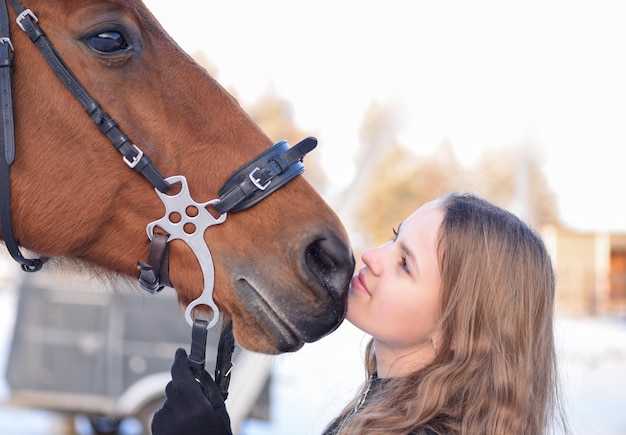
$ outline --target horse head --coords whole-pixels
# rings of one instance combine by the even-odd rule
[[[216,198],[221,185],[235,169],[269,147],[271,142],[225,89],[175,44],[140,0],[23,0],[24,6],[32,10],[52,44],[76,77],[132,141],[140,147],[164,176],[185,176],[192,198],[201,203]],[[122,162],[120,155],[91,121],[83,108],[54,73],[36,47],[14,22],[15,13],[11,11],[11,37],[14,48],[13,91],[17,158],[11,168],[11,203],[14,233],[21,246],[47,256],[71,257],[129,277],[138,277],[137,261],[146,258],[149,248],[146,225],[161,218],[166,211],[153,186]],[[215,276],[215,304],[232,318],[236,340],[247,349],[268,353],[292,351],[333,331],[344,319],[347,287],[355,265],[347,235],[336,215],[303,177],[297,177],[250,209],[228,215],[228,221],[205,230],[203,239],[212,254]],[[169,242],[169,278],[184,307],[200,296],[203,288],[203,272],[191,248],[180,240]]]

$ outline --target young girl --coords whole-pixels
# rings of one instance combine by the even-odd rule
[[[366,350],[367,380],[355,398],[327,428],[323,434],[546,434],[559,427],[568,432],[559,402],[553,327],[555,280],[549,256],[540,238],[526,225],[512,214],[484,200],[471,195],[452,194],[422,206],[399,226],[391,243],[362,252],[363,266],[352,280],[348,300],[347,320],[373,337]],[[201,393],[201,388],[186,365],[186,355],[180,349],[172,369],[173,381],[168,386],[166,402],[153,421],[154,435],[179,433],[218,434],[230,433],[222,402],[211,395],[211,401],[188,400],[188,395]]]

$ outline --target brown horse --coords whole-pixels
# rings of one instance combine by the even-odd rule
[[[202,203],[218,197],[217,191],[232,171],[272,145],[267,136],[252,122],[233,97],[175,44],[140,0],[23,0],[24,6],[32,10],[52,44],[81,83],[126,134],[145,153],[164,176],[186,176],[192,198]],[[16,159],[11,168],[11,207],[15,237],[22,247],[47,256],[72,258],[130,277],[138,277],[137,261],[146,258],[149,246],[145,225],[163,217],[164,207],[151,184],[121,161],[120,155],[92,122],[83,109],[47,64],[40,52],[14,21],[16,15],[11,8],[11,38],[14,48],[13,89],[16,147]],[[220,310],[232,317],[236,340],[247,349],[268,353],[292,351],[331,332],[342,322],[345,311],[346,289],[355,264],[346,233],[335,214],[304,179],[298,177],[256,205],[244,212],[229,214],[227,223],[208,228],[203,237],[212,254],[215,270],[215,301]],[[193,251],[182,241],[171,241],[169,257],[170,280],[184,306],[198,297],[203,289],[203,275]]]

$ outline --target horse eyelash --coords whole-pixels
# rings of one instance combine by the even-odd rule
[[[392,241],[393,241],[397,240],[398,234],[398,232],[395,227],[392,228],[393,234]]]

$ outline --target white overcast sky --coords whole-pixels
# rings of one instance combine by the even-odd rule
[[[626,176],[626,2],[617,0],[569,1],[534,0],[414,1],[320,0],[308,3],[289,0],[144,0],[168,32],[190,55],[201,51],[218,70],[216,79],[234,89],[244,105],[254,102],[257,97],[270,89],[293,104],[297,126],[317,134],[325,149],[334,149],[326,161],[330,176],[341,177],[331,162],[350,162],[358,141],[357,132],[367,106],[374,100],[403,112],[400,141],[422,156],[430,153],[444,140],[449,140],[462,163],[470,164],[482,153],[495,147],[531,143],[542,158],[550,186],[557,193],[559,211],[566,224],[575,229],[594,231],[626,231],[626,201],[622,199]]]

